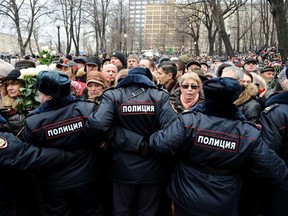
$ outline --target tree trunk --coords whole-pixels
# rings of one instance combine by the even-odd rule
[[[271,6],[271,8],[270,10],[272,15],[273,15],[276,26],[278,39],[279,44],[278,47],[279,50],[281,55],[282,61],[286,61],[288,55],[287,51],[288,47],[288,39],[287,41],[288,29],[287,22],[284,9],[284,1],[282,0],[268,0]]]

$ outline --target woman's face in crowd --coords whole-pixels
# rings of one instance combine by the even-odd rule
[[[199,92],[201,88],[201,87],[196,80],[192,79],[185,79],[180,86],[180,90],[184,97],[188,99],[194,99],[195,97]]]
[[[21,84],[16,82],[12,83],[9,83],[7,86],[7,92],[9,96],[13,98],[19,96],[21,96],[20,90],[19,89],[21,88]]]
[[[94,98],[98,96],[102,95],[102,94],[104,90],[104,89],[103,85],[97,83],[91,82],[87,85],[88,90],[88,94],[89,98]]]

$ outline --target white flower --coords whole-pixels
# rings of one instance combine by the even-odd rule
[[[37,74],[41,71],[48,71],[52,70],[48,67],[50,66],[44,65],[38,65],[35,70],[36,71],[36,75],[39,75]]]
[[[37,56],[39,56],[39,52],[37,52],[33,53]]]
[[[57,53],[54,49],[52,52],[51,50],[51,55],[56,55]]]
[[[21,75],[20,74],[19,79],[25,79],[26,76],[36,76],[38,74],[36,70],[36,68],[29,68],[25,69],[21,69],[20,71]]]
[[[41,50],[45,51],[49,53],[50,51],[50,50],[48,46],[44,46],[40,48],[42,49]]]
[[[45,54],[44,53],[42,57],[45,58],[48,56]]]

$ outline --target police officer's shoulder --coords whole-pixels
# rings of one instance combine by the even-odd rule
[[[278,107],[280,106],[278,105],[280,104],[277,103],[273,104],[265,108],[262,113],[265,114],[267,114]]]
[[[258,130],[260,130],[259,125],[256,124],[256,123],[249,121],[245,120],[242,122],[246,122],[244,123],[248,124],[253,127],[257,129]]]

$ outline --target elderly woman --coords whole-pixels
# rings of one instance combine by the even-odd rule
[[[23,113],[19,113],[17,110],[17,106],[19,105],[18,98],[22,97],[22,95],[20,91],[20,89],[23,85],[19,80],[18,78],[21,74],[19,69],[14,69],[3,79],[3,83],[1,87],[2,101],[1,103],[2,113],[8,121],[10,126],[10,128],[15,136],[20,130],[24,124],[25,114]]]
[[[202,82],[198,75],[196,73],[192,72],[188,72],[178,78],[178,82],[180,87],[180,94],[172,104],[173,108],[177,111],[175,112],[181,113],[184,111],[189,109],[204,100],[204,97],[201,90],[202,90]]]
[[[94,102],[98,102],[100,101],[100,97],[106,88],[107,84],[106,83],[105,78],[101,72],[97,71],[90,71],[87,76],[86,81],[87,88],[85,89],[83,94],[82,97],[83,99],[87,99]]]

